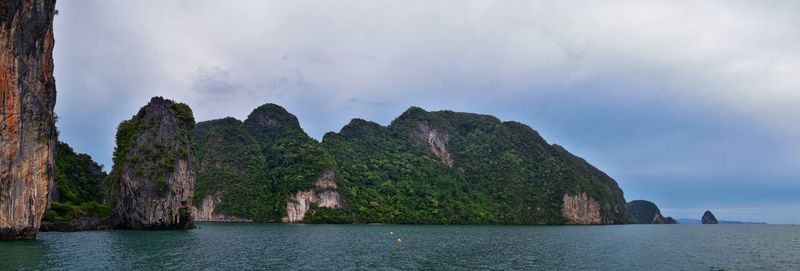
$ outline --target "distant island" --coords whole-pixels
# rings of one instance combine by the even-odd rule
[[[682,218],[678,218],[680,219],[676,219],[679,224],[702,224],[700,219]],[[748,222],[736,221],[718,220],[719,224],[768,224],[764,222]]]

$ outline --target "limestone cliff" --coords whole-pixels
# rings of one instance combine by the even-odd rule
[[[254,222],[250,219],[227,215],[222,212],[220,212],[220,208],[217,207],[222,201],[222,193],[219,192],[214,194],[204,197],[201,202],[200,206],[195,208],[195,220],[203,222]]]
[[[585,193],[580,193],[576,195],[565,194],[563,198],[562,215],[567,218],[569,224],[574,224],[585,225],[609,223],[602,218],[600,211],[599,203],[594,199],[590,197]]]
[[[193,133],[195,124],[191,109],[187,105],[173,102],[156,96],[130,120],[122,122],[119,126],[117,134],[117,146],[114,153],[114,165],[111,176],[116,198],[116,211],[120,219],[120,227],[138,229],[171,229],[192,228],[194,217],[191,206],[195,188],[196,167]]]
[[[299,191],[287,200],[286,206],[287,216],[282,219],[283,222],[292,223],[303,222],[308,212],[320,207],[327,208],[336,209],[344,207],[344,201],[336,189],[338,188],[336,182],[334,172],[330,170],[326,170],[315,182],[316,189]]]
[[[0,98],[2,103],[0,107],[0,239],[34,239],[48,204],[48,194],[53,181],[54,153],[56,134],[54,109],[56,94],[52,54],[54,43],[52,26],[55,12],[55,0],[3,0],[0,4]]]
[[[447,144],[449,140],[449,134],[438,129],[430,127],[427,123],[423,122],[419,124],[418,130],[412,133],[412,137],[417,140],[418,144],[428,147],[433,154],[441,160],[441,162],[450,167],[453,167],[453,159],[447,149]]]

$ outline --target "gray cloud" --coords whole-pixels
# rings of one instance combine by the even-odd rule
[[[298,116],[307,132],[319,139],[327,131],[336,131],[355,116],[387,124],[410,105],[492,114],[506,120],[518,120],[533,126],[552,142],[560,143],[617,178],[629,198],[656,199],[662,208],[679,210],[721,208],[728,210],[773,209],[780,204],[798,209],[800,202],[794,195],[778,194],[771,203],[760,200],[771,191],[800,191],[800,104],[800,3],[793,1],[675,1],[655,3],[636,1],[381,1],[291,2],[241,1],[234,5],[217,1],[86,1],[60,1],[56,27],[56,72],[59,94],[57,107],[63,139],[109,165],[116,124],[134,113],[151,96],[160,95],[190,104],[199,120],[232,116],[243,119],[254,107],[267,102],[279,103]],[[763,220],[800,223],[800,216],[778,217],[767,211]]]
[[[231,77],[232,70],[226,70],[219,67],[199,67],[195,73],[191,89],[196,91],[201,94],[212,96],[212,98],[216,98],[227,97],[238,94],[243,88],[242,84]]]

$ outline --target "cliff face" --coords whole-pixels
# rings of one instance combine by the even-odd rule
[[[39,228],[41,219],[48,205],[48,193],[53,182],[54,160],[53,155],[56,137],[54,109],[56,94],[52,54],[54,43],[52,24],[55,12],[55,0],[36,1],[28,0],[4,0],[0,5],[0,103],[0,175],[0,239],[34,239]]]
[[[420,144],[429,147],[430,151],[445,164],[451,168],[453,165],[453,161],[451,156],[447,149],[447,144],[449,140],[449,135],[446,133],[430,127],[427,123],[423,122],[419,124],[418,130],[412,133],[412,137]]]
[[[718,220],[715,217],[711,212],[707,210],[703,215],[701,219],[702,224],[719,224]]]
[[[120,124],[117,133],[117,146],[114,153],[114,167],[111,174],[112,183],[116,199],[116,210],[120,220],[120,227],[138,229],[181,229],[194,227],[194,215],[191,206],[195,188],[196,166],[193,136],[195,122],[191,110],[187,105],[155,97],[131,119]]]
[[[204,222],[254,222],[250,219],[226,215],[224,212],[222,212],[218,206],[222,201],[222,193],[215,193],[215,194],[204,197],[201,202],[199,207],[196,207],[194,212],[196,217],[194,220]]]
[[[568,221],[568,223],[573,224],[587,225],[609,223],[604,220],[600,213],[600,207],[596,200],[592,199],[585,193],[581,193],[577,195],[569,195],[565,194],[563,199],[562,214]]]
[[[344,201],[336,189],[338,188],[335,179],[334,171],[328,170],[315,181],[315,189],[309,190],[299,191],[287,200],[286,210],[288,214],[281,221],[291,223],[303,222],[307,213],[321,207],[335,209],[344,207]]]

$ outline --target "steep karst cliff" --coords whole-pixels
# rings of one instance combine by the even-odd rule
[[[626,212],[630,219],[632,224],[678,224],[672,217],[664,217],[655,203],[644,200],[635,200],[626,204]]]
[[[54,44],[53,31],[53,23],[56,0],[2,0],[0,4],[0,100],[2,104],[0,108],[0,239],[34,239],[48,204],[48,193],[53,182],[54,168],[53,152],[55,147],[56,135],[54,109],[56,94],[52,54]]]
[[[330,213],[339,213],[328,209],[338,209],[344,206],[344,201],[338,194],[333,166],[333,160],[327,152],[301,129],[297,118],[281,107],[273,104],[266,104],[254,110],[244,122],[231,118],[208,121],[199,123],[195,132],[200,164],[195,205],[198,210],[198,219],[204,221],[227,221],[306,222],[339,222],[330,219]]]
[[[707,210],[703,215],[701,218],[701,223],[704,224],[719,224],[718,220],[716,218],[713,214],[713,213]]]
[[[110,199],[116,204],[115,208],[120,220],[119,227],[138,229],[175,229],[192,228],[194,216],[191,206],[195,188],[195,180],[197,167],[193,135],[195,123],[191,109],[187,105],[158,97],[155,97],[130,120],[124,121],[119,125],[116,138],[117,144],[114,153],[114,164],[108,184],[113,192]]]
[[[337,133],[325,134],[322,144],[335,158],[338,187],[358,222],[407,223],[495,223],[518,224],[612,224],[625,222],[623,193],[614,180],[582,159],[571,154],[558,145],[550,145],[528,126],[515,122],[503,122],[491,116],[448,111],[428,112],[420,108],[412,107],[386,127],[357,118]]]
[[[281,221],[290,223],[301,222],[314,222],[313,219],[306,220],[306,214],[315,215],[319,215],[318,211],[323,208],[332,209],[339,209],[344,207],[344,202],[337,190],[337,186],[333,170],[326,170],[315,182],[315,187],[312,189],[300,191],[288,199],[286,208],[287,214]],[[322,222],[342,222],[340,221],[319,221]]]

